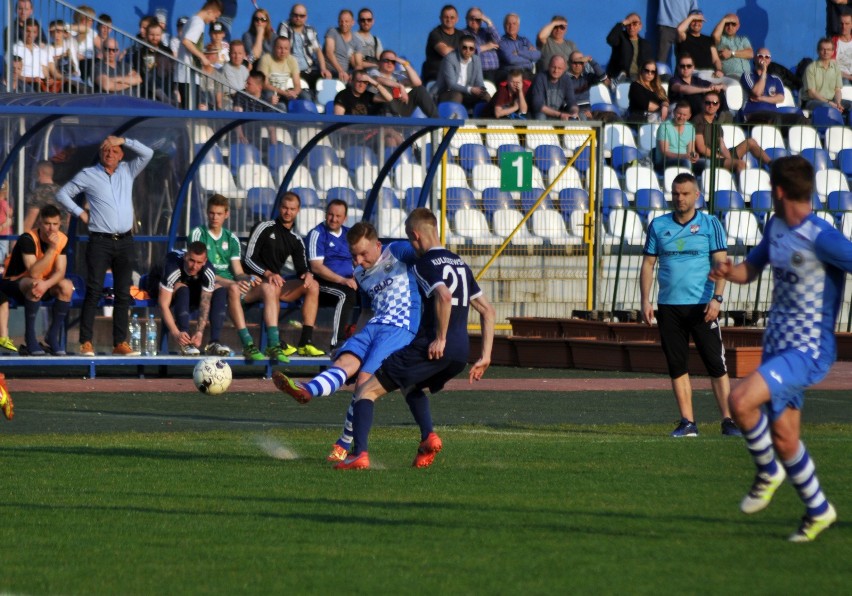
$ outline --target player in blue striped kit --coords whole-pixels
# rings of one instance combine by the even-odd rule
[[[358,222],[347,234],[349,249],[356,264],[354,277],[363,294],[369,301],[369,309],[364,309],[359,324],[360,331],[350,338],[341,346],[331,367],[307,383],[297,383],[277,370],[273,375],[274,385],[301,403],[307,403],[313,397],[330,396],[344,385],[345,381],[357,373],[356,386],[368,379],[388,355],[410,343],[419,327],[421,312],[421,301],[416,282],[409,268],[417,258],[415,252],[407,242],[393,242],[383,249],[374,226],[367,222]],[[353,410],[350,404],[342,435],[334,445],[327,459],[331,461],[343,461],[352,443],[352,422]]]
[[[852,272],[852,243],[838,230],[812,213],[812,195],[814,188],[814,171],[809,162],[800,156],[780,158],[772,164],[771,179],[775,215],[767,223],[762,242],[750,252],[744,261],[734,266],[730,260],[716,265],[710,276],[711,280],[724,279],[740,284],[754,281],[768,264],[772,266],[773,290],[769,320],[764,336],[762,362],[758,369],[734,388],[730,395],[730,407],[757,467],[754,484],[741,503],[741,510],[748,515],[767,508],[776,490],[788,476],[806,506],[806,513],[798,530],[788,537],[792,542],[810,542],[837,520],[837,513],[822,491],[813,462],[800,438],[801,411],[804,401],[804,390],[825,378],[836,357],[834,329],[842,297],[845,273]]]

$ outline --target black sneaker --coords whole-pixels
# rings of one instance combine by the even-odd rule
[[[742,433],[733,420],[729,417],[723,419],[721,423],[721,434],[726,436],[730,436],[741,437]]]
[[[677,438],[682,437],[697,437],[698,435],[697,425],[692,421],[682,418],[679,423],[676,429],[670,435]]]

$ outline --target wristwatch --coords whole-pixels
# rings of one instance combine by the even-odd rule
[[[713,299],[720,303],[720,305],[723,301],[723,297],[721,294],[717,294],[713,296]]]

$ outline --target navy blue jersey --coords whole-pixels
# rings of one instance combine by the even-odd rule
[[[195,276],[189,276],[184,269],[184,261],[185,251],[172,251],[167,254],[163,268],[163,272],[159,287],[169,292],[173,292],[177,283],[182,283],[193,289],[199,289],[202,291],[213,292],[215,288],[215,270],[209,260],[205,264],[199,273]]]
[[[467,330],[470,301],[480,296],[482,292],[469,267],[458,255],[442,247],[437,247],[430,250],[416,261],[414,268],[414,274],[424,298],[425,307],[417,338],[427,337],[430,341],[435,339],[437,331],[436,324],[434,292],[439,285],[444,285],[452,295],[452,310],[448,329],[444,356],[447,358],[466,361],[469,353],[469,339]]]

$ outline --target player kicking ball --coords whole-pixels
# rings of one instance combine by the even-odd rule
[[[353,418],[354,445],[351,454],[334,468],[344,470],[369,468],[368,437],[373,422],[374,404],[379,397],[396,389],[401,389],[420,428],[427,438],[420,443],[414,465],[421,468],[430,465],[442,447],[441,439],[433,431],[429,400],[422,389],[428,388],[433,395],[465,368],[469,352],[467,328],[469,307],[473,307],[480,315],[482,326],[482,355],[472,367],[469,374],[470,382],[481,379],[490,363],[493,342],[495,311],[479,287],[468,265],[457,255],[441,246],[438,234],[436,217],[428,209],[418,208],[410,213],[406,221],[406,235],[419,258],[414,265],[414,274],[425,300],[423,318],[416,337],[409,345],[391,354],[381,365],[374,374],[357,388],[354,395]]]
[[[419,326],[421,314],[421,300],[411,267],[418,257],[407,241],[393,242],[383,249],[375,227],[367,222],[358,222],[347,233],[347,241],[356,267],[353,275],[360,289],[369,299],[369,309],[363,309],[359,324],[360,331],[344,343],[337,352],[332,366],[305,384],[297,383],[279,371],[273,372],[273,380],[277,388],[293,397],[300,403],[305,404],[315,397],[327,397],[339,390],[347,380],[357,374],[356,387],[368,380],[386,357],[411,342]],[[349,406],[341,436],[334,444],[327,460],[337,462],[344,460],[352,443],[352,405]]]
[[[774,215],[767,223],[762,241],[736,266],[730,260],[718,264],[710,273],[711,280],[723,279],[742,284],[753,282],[767,265],[771,265],[773,281],[772,303],[764,336],[761,366],[732,390],[729,399],[731,411],[757,467],[757,473],[752,487],[739,506],[744,513],[753,514],[766,508],[785,477],[789,478],[807,508],[799,529],[788,537],[791,542],[810,542],[837,520],[837,513],[822,491],[812,459],[800,438],[801,411],[804,401],[804,390],[822,380],[827,374],[836,357],[834,329],[843,290],[845,274],[852,272],[852,244],[841,232],[812,213],[811,201],[814,188],[814,172],[810,163],[799,155],[777,159],[772,165],[771,175]]]

